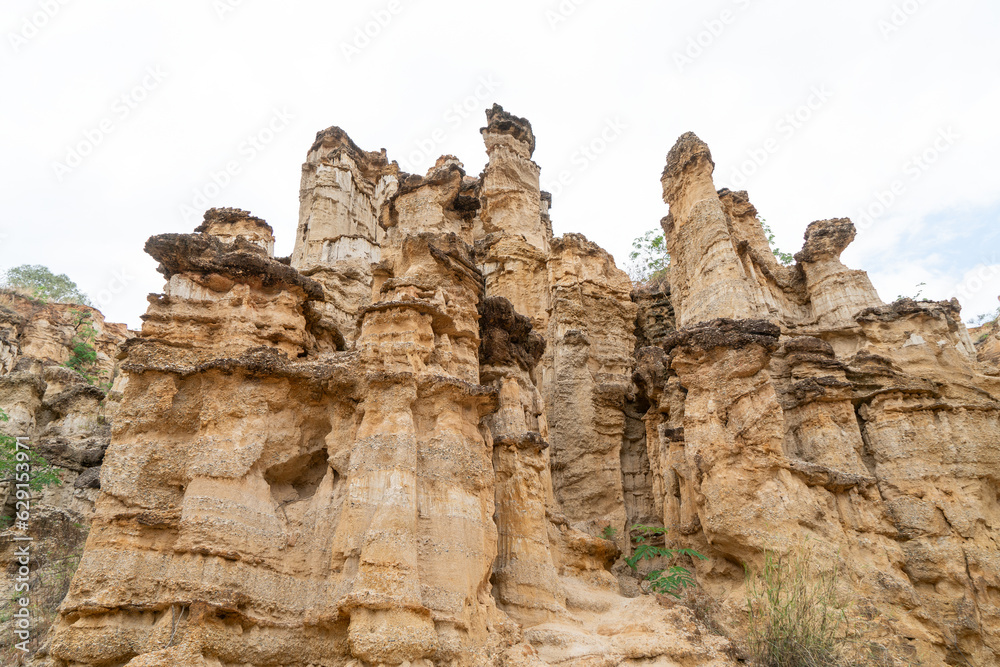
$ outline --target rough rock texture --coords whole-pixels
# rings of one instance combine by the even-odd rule
[[[207,234],[230,244],[238,238],[242,238],[264,249],[269,256],[273,256],[274,248],[274,242],[273,229],[262,219],[255,217],[240,209],[228,208],[217,208],[207,211],[202,224],[195,231]]]
[[[299,222],[291,265],[302,273],[315,279],[324,287],[324,298],[315,303],[317,313],[329,329],[339,332],[332,349],[342,350],[357,338],[357,312],[371,303],[371,264],[379,260],[381,242],[385,233],[378,223],[384,205],[397,189],[399,170],[395,162],[389,163],[384,152],[368,152],[361,149],[339,127],[332,127],[318,133],[303,165],[300,192]]]
[[[700,582],[737,612],[742,600],[740,563],[759,563],[764,548],[784,553],[808,539],[816,548],[818,568],[838,564],[846,579],[846,592],[870,618],[869,638],[883,642],[895,657],[926,665],[995,664],[1000,653],[1000,585],[998,479],[1000,471],[1000,380],[979,361],[956,302],[880,302],[865,274],[845,268],[838,257],[856,233],[849,219],[812,222],[793,267],[776,264],[745,194],[713,189],[711,153],[697,137],[686,133],[670,153],[662,184],[671,212],[664,224],[671,255],[670,296],[680,329],[664,338],[657,327],[640,322],[640,338],[652,345],[638,350],[634,380],[650,408],[645,416],[647,452],[656,496],[662,499],[663,522],[677,543],[698,548],[711,559],[699,565]]]
[[[101,464],[110,436],[109,424],[121,394],[122,380],[117,371],[117,348],[132,335],[123,324],[106,323],[100,312],[86,305],[41,303],[12,293],[2,292],[0,296],[0,348],[7,363],[0,376],[0,407],[9,415],[9,421],[0,423],[0,431],[12,436],[25,437],[35,451],[58,469],[64,484],[46,487],[38,499],[41,504],[73,512],[73,520],[89,520],[96,495],[92,472],[78,485],[78,477]],[[97,358],[91,369],[92,381],[64,365],[70,358],[80,314],[87,314],[95,332],[92,344]],[[10,508],[5,505],[4,516],[10,518]],[[6,499],[6,485],[0,487]]]
[[[668,277],[665,276],[638,286],[632,291],[632,300],[638,306],[635,331],[637,349],[639,348],[662,344],[665,337],[676,328],[676,318],[670,296],[670,289]]]
[[[11,292],[0,292],[0,406],[10,419],[0,423],[0,432],[22,439],[52,466],[62,482],[35,490],[19,489],[3,480],[0,485],[0,587],[12,593],[19,564],[17,549],[24,546],[23,537],[31,538],[31,574],[29,578],[34,632],[28,645],[32,652],[44,645],[45,629],[51,623],[81,554],[100,486],[99,473],[110,438],[110,426],[121,391],[122,377],[117,374],[116,348],[131,335],[122,324],[105,323],[103,316],[92,307],[70,304],[44,304]],[[72,357],[73,340],[84,314],[95,331],[91,344],[96,354],[89,380],[76,371],[62,365]],[[23,654],[14,648],[13,626],[6,607],[0,618],[0,663],[16,664]],[[26,530],[13,519],[24,510],[29,516]]]
[[[597,535],[608,525],[622,535],[627,534],[621,474],[621,450],[625,427],[624,401],[629,388],[634,342],[634,325],[637,308],[631,300],[631,282],[606,251],[577,234],[568,234],[553,241],[549,264],[552,304],[547,337],[551,344],[543,381],[554,450],[552,468],[556,497],[571,520],[583,522],[587,531]]]
[[[270,227],[238,209],[212,210],[194,234],[153,236],[145,246],[168,281],[163,295],[151,296],[141,335],[124,347],[127,382],[104,466],[94,526],[50,645],[52,665],[413,666],[543,665],[724,665],[725,639],[703,633],[687,609],[666,609],[651,596],[625,597],[611,569],[621,548],[597,534],[608,524],[624,531],[621,459],[636,307],[630,299],[631,285],[609,255],[577,234],[553,240],[546,196],[539,191],[530,124],[494,106],[483,131],[490,162],[481,178],[468,177],[456,158],[445,155],[423,176],[403,174],[381,154],[362,151],[337,127],[319,134],[303,169],[302,207],[295,249],[289,263],[271,257]],[[559,486],[553,483],[551,458],[559,460]]]
[[[845,218],[812,223],[793,266],[777,263],[746,192],[715,191],[709,148],[691,133],[680,137],[663,174],[670,270],[656,283],[634,287],[608,253],[578,234],[553,237],[549,195],[540,191],[531,124],[494,105],[482,130],[489,162],[480,177],[469,176],[455,156],[443,156],[423,175],[403,174],[384,154],[361,150],[337,127],[319,133],[303,168],[298,234],[291,259],[273,259],[271,227],[238,208],[211,210],[195,233],[154,236],[145,246],[168,281],[163,294],[151,296],[141,335],[123,346],[121,393],[87,549],[52,634],[49,663],[55,667],[195,665],[230,667],[735,666],[733,644],[701,623],[691,609],[647,595],[623,565],[634,523],[667,527],[669,546],[694,547],[710,557],[696,566],[700,587],[720,600],[720,625],[739,638],[746,624],[742,564],[758,565],[765,549],[785,553],[809,538],[819,567],[840,564],[843,593],[867,613],[867,639],[888,646],[896,658],[927,665],[993,665],[1000,643],[999,505],[1000,377],[990,360],[992,328],[975,348],[954,302],[881,302],[863,272],[849,270],[838,259],[856,231]],[[9,333],[0,327],[0,365],[18,368]],[[40,392],[26,382],[18,400],[41,403]]]
[[[724,202],[716,193],[711,176],[714,166],[709,148],[692,133],[683,136],[671,150],[662,178],[664,199],[670,206],[670,214],[662,222],[672,263],[670,274],[670,288],[678,325],[683,326],[714,317],[761,317],[767,313],[763,303],[754,297],[758,287],[737,255]]]
[[[993,321],[969,330],[970,336],[976,348],[978,360],[996,369],[1000,369],[1000,319],[994,319]]]
[[[521,236],[529,244],[543,251],[547,250],[551,232],[542,222],[542,203],[540,187],[540,167],[530,159],[536,144],[529,121],[507,113],[498,105],[494,105],[487,113],[488,125],[481,130],[489,157],[489,162],[483,174],[480,187],[483,206],[480,215],[483,231],[487,234],[498,231]]]

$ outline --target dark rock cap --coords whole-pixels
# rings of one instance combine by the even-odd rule
[[[250,222],[272,234],[273,236],[273,230],[271,226],[262,219],[254,216],[250,212],[237,208],[223,207],[225,208],[212,208],[207,210],[204,215],[202,224],[194,230],[197,233],[205,233],[213,224],[234,224],[241,221],[245,221]]]
[[[680,136],[667,155],[667,161],[662,176],[664,178],[674,178],[684,171],[691,162],[700,159],[706,159],[714,168],[715,164],[713,160],[708,145],[692,132],[687,132]]]
[[[499,104],[494,104],[492,108],[486,110],[488,125],[480,130],[482,134],[489,133],[508,134],[527,144],[529,148],[529,153],[533,153],[535,146],[535,138],[529,121],[506,112]]]
[[[699,323],[673,332],[666,337],[663,343],[664,349],[669,352],[676,347],[689,347],[707,350],[718,347],[743,348],[752,345],[759,345],[772,352],[777,349],[781,331],[778,326],[765,320],[750,319],[738,320],[720,318],[711,321]]]
[[[827,258],[839,258],[840,254],[854,239],[856,235],[856,229],[850,219],[842,218],[811,222],[804,235],[805,242],[802,249],[793,256],[797,262],[813,262]]]
[[[488,297],[479,303],[480,323],[480,363],[484,365],[507,366],[517,363],[523,369],[529,371],[535,367],[543,354],[546,346],[545,338],[533,330],[533,325],[527,317],[516,312],[511,302],[503,297]]]
[[[198,234],[164,234],[148,238],[144,250],[161,264],[157,269],[167,278],[179,273],[220,274],[241,282],[258,281],[265,287],[300,288],[309,299],[322,300],[324,293],[320,284],[302,275],[294,268],[270,258],[264,249],[240,237],[232,243],[225,243],[214,236]]]

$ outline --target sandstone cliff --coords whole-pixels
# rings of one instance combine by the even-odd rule
[[[648,454],[658,497],[663,497],[664,524],[712,558],[699,568],[704,587],[731,601],[737,563],[759,562],[761,550],[787,551],[797,540],[811,539],[819,560],[847,574],[851,596],[873,622],[868,632],[885,636],[898,656],[922,664],[996,664],[1000,646],[1000,561],[997,541],[1000,383],[995,372],[980,364],[955,302],[916,302],[906,299],[884,306],[863,273],[845,268],[838,257],[854,236],[854,226],[845,218],[810,223],[793,267],[776,264],[746,194],[714,189],[709,148],[689,133],[673,147],[663,177],[664,196],[672,211],[663,224],[671,252],[670,295],[680,328],[654,348],[639,350],[636,378],[651,407],[645,416]]]
[[[0,618],[0,636],[4,637],[0,659],[6,664],[16,664],[22,653],[14,649],[12,612],[15,580],[19,568],[17,549],[25,545],[17,539],[28,535],[35,539],[31,547],[31,611],[36,629],[28,647],[33,651],[43,644],[45,630],[52,621],[80,557],[100,487],[100,468],[111,436],[109,422],[113,418],[124,378],[117,374],[117,346],[131,335],[122,324],[106,323],[100,312],[84,305],[42,303],[8,290],[0,293],[0,407],[10,419],[0,423],[0,433],[28,441],[33,451],[48,461],[59,481],[36,489],[21,489],[21,496],[7,478],[0,482],[0,567],[3,590],[13,592],[5,597],[5,612]],[[65,365],[72,359],[76,344],[87,344],[97,358],[79,372]],[[29,512],[28,531],[18,527],[15,517],[21,511]],[[93,332],[80,338],[83,331]]]
[[[970,335],[976,347],[978,360],[989,366],[1000,368],[1000,318],[995,318],[994,320],[969,331]]]
[[[840,566],[842,595],[865,615],[865,638],[891,652],[883,664],[995,664],[1000,642],[1000,565],[997,554],[1000,380],[983,345],[978,354],[953,302],[881,302],[864,273],[846,268],[839,258],[856,233],[846,218],[813,222],[792,267],[777,263],[746,193],[715,189],[709,147],[689,133],[670,151],[661,183],[671,213],[662,221],[672,262],[667,280],[635,289],[608,253],[578,234],[553,236],[530,123],[494,105],[482,130],[489,161],[480,177],[469,176],[458,158],[444,155],[425,175],[404,174],[383,152],[363,151],[337,127],[319,133],[303,165],[299,224],[292,258],[276,259],[268,223],[237,209],[212,209],[195,233],[156,235],[145,244],[167,281],[163,294],[151,296],[142,332],[122,345],[120,391],[87,547],[43,659],[55,667],[250,666],[717,666],[737,664],[746,612],[743,565],[758,567],[766,550],[784,555],[808,540],[818,568]],[[638,523],[666,527],[668,546],[695,547],[709,560],[688,563],[715,609],[646,594],[621,560],[637,547],[630,528]],[[0,345],[6,381],[21,363]]]

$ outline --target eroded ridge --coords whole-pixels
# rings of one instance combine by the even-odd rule
[[[754,567],[767,549],[784,553],[809,538],[820,566],[840,564],[845,594],[867,613],[869,637],[924,665],[992,664],[1000,642],[1000,568],[997,557],[1000,384],[991,338],[976,351],[953,302],[881,302],[866,275],[839,261],[856,230],[846,218],[813,222],[791,266],[776,261],[747,193],[714,188],[712,153],[696,135],[685,134],[670,152],[661,182],[670,213],[662,222],[672,262],[664,279],[635,287],[607,252],[577,233],[554,237],[530,123],[494,105],[481,131],[489,161],[481,176],[469,176],[456,156],[443,156],[423,175],[403,173],[383,152],[364,151],[337,127],[319,133],[303,165],[299,223],[292,257],[274,258],[271,226],[240,209],[212,209],[194,233],[153,236],[146,245],[167,281],[163,294],[151,296],[142,331],[121,346],[116,412],[86,551],[63,605],[46,658],[54,667],[163,666],[261,667],[735,665],[738,652],[727,638],[703,625],[690,609],[644,594],[621,560],[635,548],[628,528],[638,522],[668,528],[667,546],[695,547],[709,558],[694,565],[700,587],[719,602],[719,626],[737,636],[743,617],[743,562]],[[6,378],[18,364],[4,333],[0,354]]]

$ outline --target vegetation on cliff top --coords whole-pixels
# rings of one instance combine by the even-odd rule
[[[22,265],[10,269],[5,272],[0,287],[14,290],[41,301],[60,303],[73,303],[92,306],[90,300],[66,274],[55,274],[45,266],[39,265]]]

